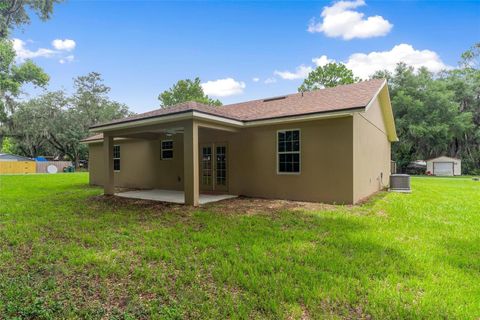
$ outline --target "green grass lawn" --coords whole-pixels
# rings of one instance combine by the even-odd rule
[[[412,178],[413,194],[382,193],[362,206],[319,206],[314,210],[294,209],[292,205],[246,211],[252,201],[248,199],[234,200],[236,204],[220,203],[197,209],[173,205],[103,198],[101,189],[89,186],[87,173],[50,175],[0,176],[0,319],[29,318],[135,319],[139,318],[184,319],[268,318],[273,319],[360,318],[391,319],[478,319],[480,315],[480,183],[470,179]]]

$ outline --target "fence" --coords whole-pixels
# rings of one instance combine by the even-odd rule
[[[18,174],[35,173],[36,171],[36,163],[33,161],[0,161],[0,174]]]
[[[391,174],[396,174],[397,172],[397,166],[396,162],[392,160],[391,163]]]
[[[72,166],[72,162],[70,161],[38,161],[40,162],[36,162],[36,173],[48,173],[47,171],[47,167],[51,165],[53,165],[57,167],[58,172],[63,172],[64,167]]]

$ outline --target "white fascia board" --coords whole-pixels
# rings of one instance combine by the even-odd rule
[[[260,120],[243,121],[235,120],[214,115],[206,114],[202,112],[193,111],[147,119],[114,124],[90,129],[91,132],[104,132],[113,130],[124,129],[147,125],[159,124],[183,120],[193,119],[206,121],[235,127],[239,128],[244,127],[251,127],[296,122],[310,121],[322,119],[334,118],[352,116],[354,112],[364,111],[366,109],[362,108],[357,110],[327,112],[285,117]]]
[[[250,121],[245,123],[245,127],[253,127],[258,126],[279,124],[297,122],[310,121],[323,119],[345,117],[354,115],[352,114],[359,111],[354,111],[345,112],[338,111],[340,112],[335,112],[321,113],[306,115],[294,116],[281,118],[261,120],[256,120]]]
[[[87,141],[81,141],[80,143],[89,145],[87,144],[103,143],[103,138],[101,139],[99,139]],[[130,138],[116,137],[114,137],[114,142],[117,141],[131,140]]]
[[[373,97],[370,101],[365,108],[365,112],[366,110],[367,112],[376,99],[386,84],[386,80],[384,80],[384,81]]]
[[[171,122],[191,119],[204,120],[217,123],[226,124],[238,127],[241,127],[245,124],[241,121],[230,119],[219,116],[207,114],[200,112],[191,110],[193,111],[184,112],[177,114],[167,115],[148,119],[144,119],[134,120],[127,122],[119,123],[93,128],[89,131],[94,132],[103,132],[112,130],[125,129],[141,126],[160,124]]]
[[[159,124],[181,120],[192,119],[193,111],[185,112],[177,114],[168,115],[146,119],[133,120],[126,122],[122,122],[104,126],[89,129],[92,132],[103,132],[112,130],[125,129],[130,128],[147,125]]]
[[[246,124],[243,121],[235,120],[214,115],[206,114],[201,112],[195,111],[194,110],[192,116],[194,119],[201,120],[205,120],[211,122],[215,122],[215,123],[231,125],[237,127],[242,127]]]

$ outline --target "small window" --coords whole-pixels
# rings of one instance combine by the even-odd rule
[[[114,171],[120,171],[120,146],[118,145],[114,145],[113,150],[113,163]]]
[[[162,160],[166,160],[173,159],[173,141],[171,140],[165,140],[161,141],[161,158]]]
[[[300,173],[300,130],[283,130],[277,132],[277,167],[278,173]]]

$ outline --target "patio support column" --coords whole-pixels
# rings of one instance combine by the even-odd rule
[[[199,204],[199,157],[198,134],[198,124],[194,119],[184,127],[184,184],[185,204],[189,205],[198,206]]]
[[[114,195],[114,179],[113,156],[113,136],[106,133],[104,133],[103,147],[104,161],[104,168],[105,172],[104,181],[104,195]]]

